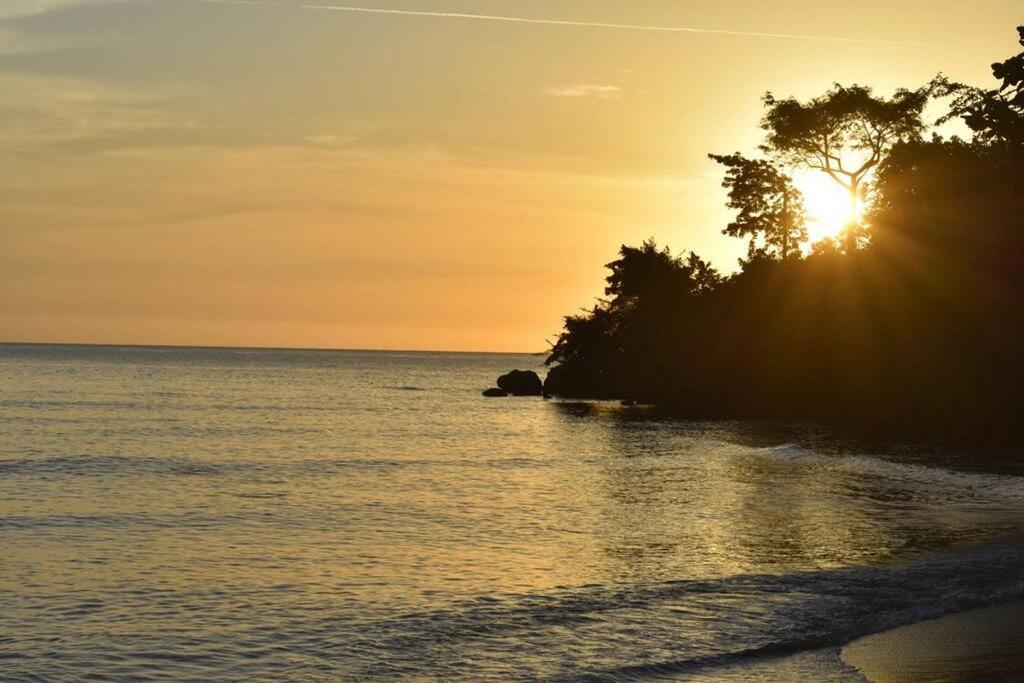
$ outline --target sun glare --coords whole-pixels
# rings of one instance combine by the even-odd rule
[[[809,218],[808,227],[809,238],[812,244],[826,238],[836,237],[851,220],[850,202],[848,193],[834,181],[819,171],[801,170],[794,174],[794,183],[804,196],[805,207]]]

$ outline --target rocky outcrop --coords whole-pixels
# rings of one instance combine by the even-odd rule
[[[497,380],[497,384],[500,389],[514,396],[540,396],[543,392],[543,383],[538,374],[532,371],[513,370],[509,373],[502,376]]]
[[[542,389],[545,394],[550,395],[563,395],[567,393],[568,383],[566,368],[563,366],[555,366],[549,369],[546,379],[544,381]]]
[[[499,388],[491,388],[482,392],[482,396],[491,398],[496,397],[506,397],[509,395],[507,391]]]

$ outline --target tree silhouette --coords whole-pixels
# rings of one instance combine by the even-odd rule
[[[978,140],[986,142],[1005,142],[1019,144],[1024,143],[1024,52],[1004,61],[992,64],[993,76],[1003,82],[998,89],[983,89],[949,81],[945,76],[938,76],[931,84],[934,94],[940,97],[949,96],[953,97],[948,114],[938,120],[940,124],[956,118],[962,118]],[[1024,26],[1017,27],[1021,45],[1024,46]]]
[[[791,179],[769,160],[751,159],[737,154],[708,156],[728,169],[722,186],[729,190],[727,206],[738,211],[734,220],[723,230],[723,234],[735,237],[749,237],[748,259],[754,259],[760,252],[784,260],[800,253],[800,245],[808,239],[802,194],[793,185]],[[759,248],[756,241],[760,238],[764,246]]]
[[[718,271],[709,262],[704,260],[695,253],[690,251],[685,261],[685,267],[689,273],[693,294],[704,295],[714,291],[721,284],[722,278]]]
[[[845,247],[848,254],[856,250],[861,230],[855,218],[865,178],[878,165],[892,145],[897,142],[919,138],[923,127],[921,115],[928,98],[928,90],[898,90],[891,98],[875,97],[870,88],[857,85],[847,87],[837,84],[824,94],[805,103],[792,98],[778,100],[769,92],[764,97],[766,112],[761,125],[768,135],[763,150],[785,160],[819,170],[846,189],[850,196],[851,220],[845,235]]]
[[[547,364],[558,364],[549,374],[546,390],[554,394],[606,397],[653,396],[650,391],[661,379],[678,374],[680,361],[677,351],[692,345],[691,337],[700,331],[687,323],[697,317],[694,311],[702,297],[712,294],[723,280],[711,265],[692,252],[682,258],[648,240],[638,247],[623,245],[616,260],[605,266],[610,270],[605,291],[608,298],[582,314],[566,317],[563,330],[552,347]]]
[[[648,301],[654,301],[662,298],[698,294],[714,288],[721,278],[713,267],[691,251],[686,260],[672,254],[667,247],[659,249],[653,239],[649,239],[638,248],[623,245],[620,250],[620,258],[606,265],[611,272],[607,279],[606,295],[613,297],[613,305],[626,299],[636,298]]]

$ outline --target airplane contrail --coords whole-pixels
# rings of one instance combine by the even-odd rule
[[[291,4],[266,0],[191,0],[200,3],[239,6],[254,6],[383,15],[455,19],[554,26],[652,32],[720,35],[728,36],[851,43],[926,47],[935,45],[927,43],[833,36],[746,31],[675,26],[642,25],[559,19],[550,19],[456,12],[424,11],[307,3]]]

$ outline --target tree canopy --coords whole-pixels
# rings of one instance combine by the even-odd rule
[[[837,84],[824,94],[803,103],[792,97],[778,100],[770,91],[764,96],[765,114],[761,122],[766,134],[763,150],[781,160],[821,171],[845,189],[850,195],[851,217],[856,216],[864,180],[895,142],[918,139],[923,128],[922,111],[928,99],[928,89],[911,90],[901,89],[889,98],[875,96],[870,88],[858,85],[846,86]],[[860,231],[852,224],[846,233],[845,248],[850,253],[857,248]]]
[[[738,211],[735,218],[723,231],[725,235],[749,239],[748,260],[763,256],[775,257],[784,260],[800,254],[800,247],[808,238],[806,219],[802,194],[794,186],[791,178],[784,173],[770,160],[750,159],[737,153],[730,155],[708,155],[714,160],[728,169],[722,186],[729,190],[727,206]]]

